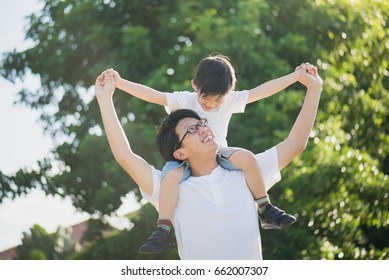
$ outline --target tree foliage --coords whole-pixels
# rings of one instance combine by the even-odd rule
[[[108,235],[98,240],[94,239],[80,252],[72,256],[73,259],[79,259],[86,260],[84,259],[98,260],[102,259],[117,260],[126,260],[130,259],[135,260],[146,260],[155,259],[156,255],[145,255],[139,253],[139,248],[145,241],[147,237],[147,233],[150,233],[155,227],[155,222],[157,218],[157,214],[153,206],[147,204],[139,210],[128,215],[129,219],[134,226],[129,230],[118,231],[114,230]],[[158,255],[158,259],[173,260],[178,259],[177,249]]]
[[[282,172],[284,178],[270,193],[272,202],[298,216],[298,224],[282,232],[262,232],[264,259],[387,259],[389,251],[387,236],[389,232],[388,178],[389,160],[388,28],[389,4],[384,1],[279,0],[207,1],[148,0],[144,1],[46,0],[42,12],[30,16],[26,36],[36,43],[27,50],[10,52],[3,55],[1,75],[9,80],[22,79],[28,71],[40,76],[42,87],[32,93],[28,88],[18,93],[19,102],[43,110],[42,121],[47,131],[60,140],[49,158],[39,161],[39,171],[21,170],[14,175],[0,174],[1,185],[0,202],[4,197],[14,198],[35,188],[41,188],[47,193],[70,197],[78,209],[103,216],[115,211],[121,205],[121,197],[132,190],[139,196],[138,188],[115,163],[104,134],[97,104],[91,93],[95,77],[106,68],[113,67],[125,78],[165,91],[190,89],[190,80],[198,60],[215,51],[230,57],[238,76],[238,89],[249,89],[269,80],[289,73],[300,63],[308,61],[317,65],[325,84],[316,124],[306,151]],[[275,96],[248,106],[245,114],[233,117],[229,130],[229,145],[245,147],[255,152],[263,151],[286,138],[301,105],[304,89],[297,84]],[[118,114],[136,152],[159,168],[163,162],[153,147],[154,127],[165,114],[163,108],[138,100],[120,92],[114,96]],[[103,246],[102,254],[88,253],[88,258],[136,258],[135,254],[119,256],[111,253],[135,236],[143,242],[149,233],[150,215],[148,211],[133,229],[93,246]]]
[[[76,246],[80,246],[72,239],[71,234],[67,228],[59,227],[55,233],[51,234],[47,233],[47,231],[38,225],[34,225],[30,230],[30,232],[23,232],[22,244],[16,248],[18,259],[27,260],[64,260],[70,258],[76,251]]]

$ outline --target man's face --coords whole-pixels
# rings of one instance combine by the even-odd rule
[[[188,155],[192,153],[193,154],[207,152],[213,150],[217,150],[219,145],[215,138],[213,131],[207,126],[198,126],[199,120],[192,118],[185,118],[180,120],[176,128],[176,133],[178,134],[179,138],[182,142],[181,147],[186,149],[189,152]],[[197,127],[197,131],[191,133],[187,132],[190,127],[193,129],[193,127]],[[185,138],[182,140],[182,139],[185,134]]]

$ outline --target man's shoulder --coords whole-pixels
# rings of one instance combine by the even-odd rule
[[[220,182],[224,180],[229,181],[233,179],[234,180],[239,180],[243,178],[244,183],[245,182],[244,175],[243,171],[234,167],[231,163],[229,164],[222,161],[221,162],[218,158],[218,163],[219,163],[218,167],[211,173],[211,177],[216,180]]]
[[[139,188],[141,193],[142,197],[151,203],[157,209],[159,209],[159,197],[161,180],[161,171],[155,168],[154,166],[150,165],[151,170],[152,182],[152,189],[149,193],[144,191],[141,187]]]

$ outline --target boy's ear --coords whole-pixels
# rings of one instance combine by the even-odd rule
[[[180,149],[175,150],[173,154],[174,158],[178,160],[183,161],[187,159],[187,155],[184,150],[185,149],[180,148]]]
[[[195,91],[196,93],[197,91],[197,86],[195,84],[193,79],[192,78],[191,83],[192,87]]]

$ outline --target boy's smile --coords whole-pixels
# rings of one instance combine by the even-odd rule
[[[225,95],[221,96],[222,95],[214,96],[199,96],[198,94],[197,99],[197,100],[204,111],[208,111],[206,112],[212,111],[219,108],[222,104],[224,100]]]

